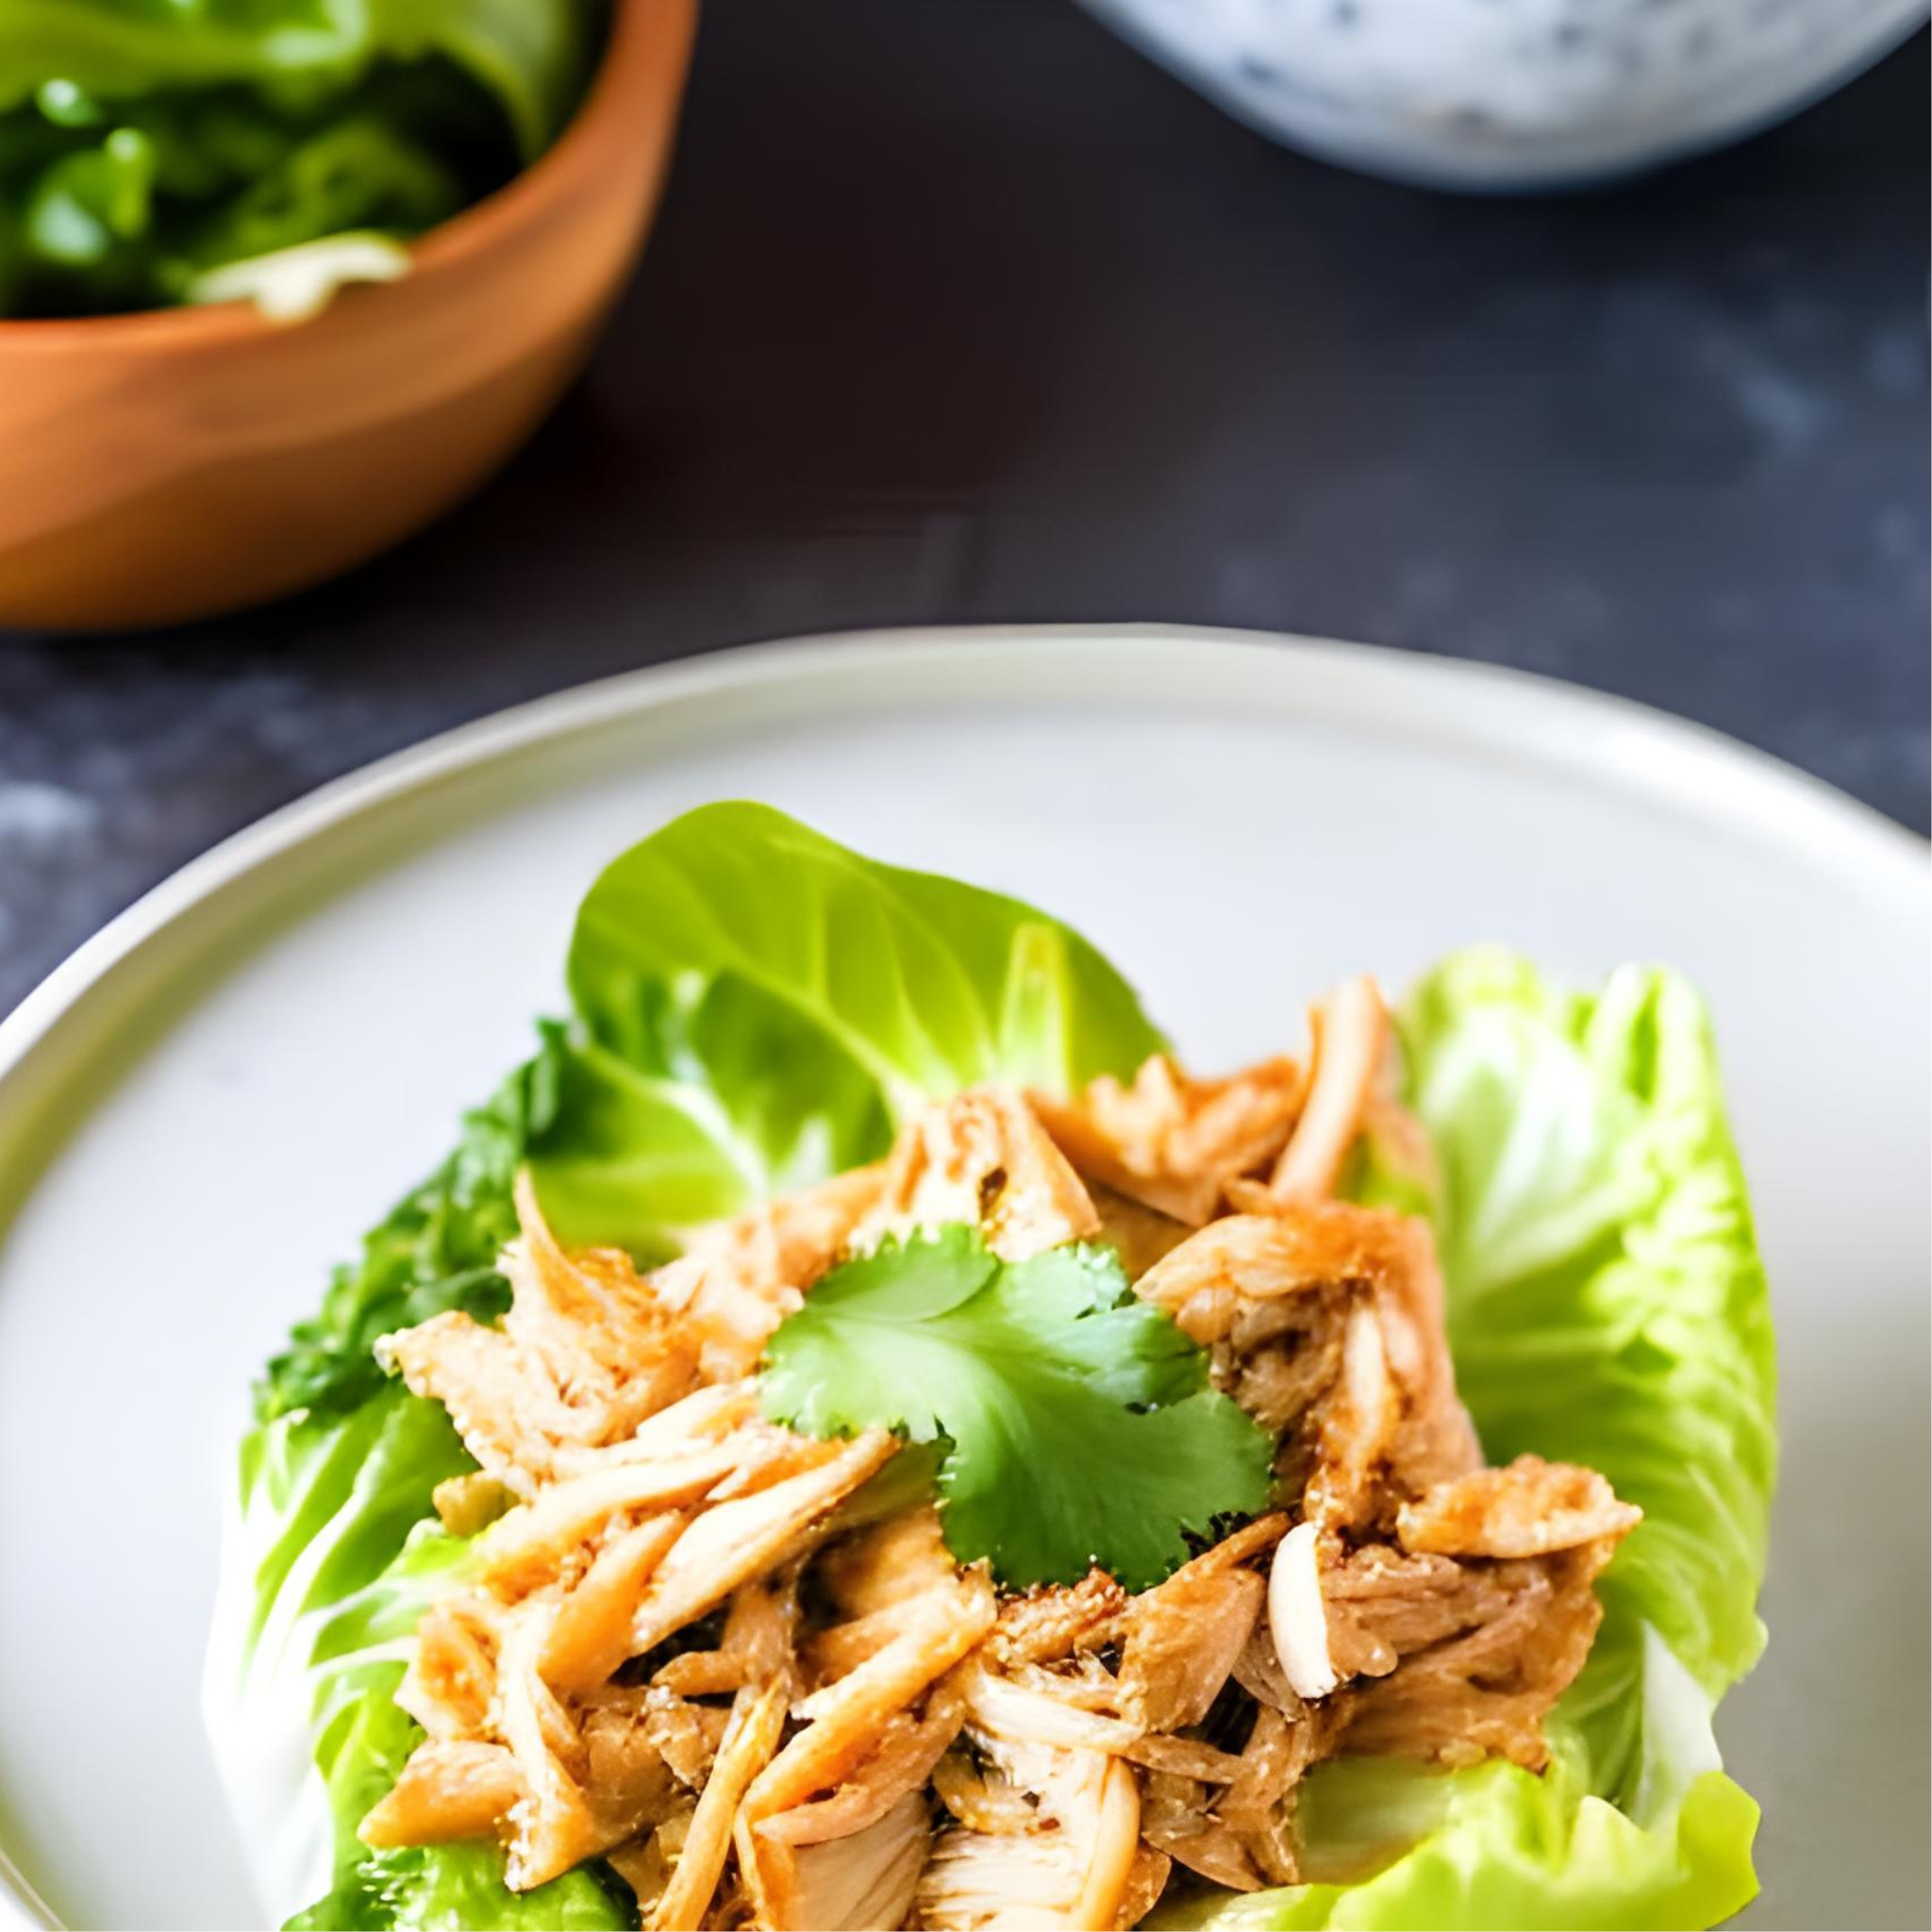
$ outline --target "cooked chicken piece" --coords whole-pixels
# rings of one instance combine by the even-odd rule
[[[1165,1056],[1154,1056],[1142,1064],[1130,1086],[1103,1075],[1068,1102],[1039,1093],[1028,1097],[1058,1147],[1081,1174],[1179,1222],[1197,1227],[1218,1212],[1226,1182],[1272,1164],[1286,1143],[1302,1102],[1304,1084],[1300,1069],[1287,1058],[1269,1060],[1223,1079],[1192,1080]]]
[[[1392,1376],[1382,1309],[1374,1298],[1360,1296],[1352,1301],[1342,1321],[1340,1372],[1315,1412],[1314,1465],[1303,1492],[1303,1510],[1307,1519],[1321,1524],[1361,1524],[1374,1521],[1382,1511],[1378,1487],[1384,1479],[1401,1413],[1402,1394]]]
[[[629,1840],[661,1823],[687,1800],[680,1780],[655,1743],[640,1708],[614,1705],[586,1710],[581,1724],[584,1757],[583,1788],[597,1823],[600,1840],[608,1846]]]
[[[621,1707],[632,1709],[644,1735],[680,1782],[690,1790],[700,1790],[708,1776],[722,1738],[727,1714],[716,1707],[694,1703],[655,1683],[639,1691],[630,1691]]]
[[[1241,1836],[1249,1853],[1273,1883],[1297,1883],[1291,1854],[1283,1849],[1288,1800],[1309,1767],[1331,1753],[1347,1719],[1347,1707],[1308,1707],[1291,1719],[1265,1703],[1257,1708],[1251,1731],[1240,1757],[1240,1768],[1215,1807],[1221,1819]]]
[[[1308,1766],[1332,1749],[1341,1720],[1324,1707],[1307,1706],[1271,1674],[1260,1686],[1270,1696],[1257,1704],[1248,1741],[1238,1757],[1181,1739],[1149,1738],[1128,1755],[1150,1769],[1149,1817],[1142,1830],[1161,1850],[1217,1882],[1247,1890],[1261,1882],[1291,1884],[1297,1875],[1287,1801]],[[1276,1551],[1269,1594],[1273,1612],[1280,1596],[1279,1578],[1300,1573],[1303,1551],[1312,1550],[1316,1525],[1304,1523],[1289,1533]],[[1249,1642],[1244,1641],[1235,1662],[1241,1675],[1253,1678]],[[1310,1686],[1309,1695],[1325,1695],[1335,1682],[1332,1673]],[[1293,1657],[1290,1675],[1308,1674],[1308,1659]],[[1320,1615],[1319,1589],[1311,1567],[1307,1579]],[[1211,1807],[1206,1788],[1217,1784],[1225,1788]]]
[[[1088,1180],[1088,1187],[1099,1222],[1097,1240],[1114,1249],[1130,1281],[1138,1278],[1193,1232],[1190,1224],[1151,1208],[1096,1181]]]
[[[1404,1405],[1387,1453],[1391,1478],[1401,1493],[1411,1494],[1482,1467],[1482,1454],[1472,1422],[1457,1394],[1447,1336],[1443,1286],[1432,1233],[1425,1222],[1410,1219],[1407,1264],[1380,1285],[1377,1310],[1385,1354]]]
[[[500,1663],[496,1724],[514,1758],[523,1794],[510,1811],[506,1882],[512,1890],[528,1890],[560,1874],[605,1847],[595,1815],[562,1755],[578,1743],[576,1728],[568,1712],[539,1675],[538,1664],[549,1637],[555,1606],[535,1602],[519,1614],[505,1640]]]
[[[778,1924],[819,1932],[870,1932],[902,1925],[910,1910],[932,1840],[928,1807],[922,1793],[910,1791],[864,1829],[834,1841],[806,1846],[796,1854],[791,1915]]]
[[[1237,1660],[1232,1674],[1236,1683],[1258,1703],[1266,1704],[1291,1718],[1299,1715],[1304,1704],[1290,1685],[1280,1662],[1270,1624],[1264,1618]]]
[[[686,1329],[640,1277],[629,1257],[620,1250],[590,1249],[568,1255],[556,1241],[541,1212],[528,1169],[518,1174],[513,1189],[521,1234],[498,1259],[513,1291],[502,1330],[528,1358],[541,1366],[571,1421],[561,1439],[592,1443],[615,1441],[691,1390],[697,1377],[697,1349]]]
[[[1354,1554],[1323,1579],[1340,1650],[1362,1671],[1346,1736],[1350,1751],[1425,1757],[1452,1765],[1469,1765],[1494,1754],[1539,1771],[1548,1759],[1541,1721],[1582,1666],[1603,1612],[1591,1586],[1615,1547],[1609,1538],[1540,1558],[1459,1563],[1443,1557],[1402,1557],[1375,1546]]]
[[[1290,1517],[1283,1511],[1274,1511],[1257,1518],[1228,1534],[1185,1566],[1190,1573],[1204,1575],[1232,1569],[1252,1561],[1274,1549],[1290,1527]]]
[[[598,1446],[629,1436],[641,1423],[689,1391],[696,1376],[696,1345],[640,1278],[627,1257],[611,1250],[566,1256],[550,1235],[526,1173],[518,1176],[516,1197],[522,1234],[505,1249],[498,1264],[512,1287],[511,1306],[500,1329],[487,1328],[463,1313],[449,1311],[380,1341],[376,1353],[415,1392],[443,1403],[466,1446],[485,1470],[525,1498],[554,1472],[560,1448]]]
[[[1304,1108],[1272,1176],[1271,1190],[1281,1201],[1294,1203],[1324,1199],[1333,1193],[1341,1167],[1359,1132],[1365,1106],[1379,1075],[1389,1039],[1389,1020],[1382,997],[1373,979],[1361,975],[1338,987],[1310,1015],[1314,1042],[1313,1070]]]
[[[1294,1301],[1328,1291],[1391,1290],[1417,1262],[1418,1224],[1391,1211],[1339,1203],[1321,1203],[1275,1212],[1228,1215],[1210,1224],[1182,1243],[1135,1285],[1141,1298],[1170,1312],[1192,1341],[1214,1349],[1241,1338],[1252,1342],[1265,1333],[1257,1324],[1289,1316]]]
[[[1061,1695],[1058,1682],[1042,1670],[1024,1682],[980,1665],[967,1673],[967,1707],[975,1734],[1010,1743],[1108,1753],[1122,1752],[1138,1740],[1143,1729],[1140,1724],[1097,1713],[1074,1698]]]
[[[541,1661],[541,1675],[555,1688],[565,1692],[591,1690],[612,1675],[632,1653],[632,1627],[642,1591],[686,1527],[685,1517],[660,1514],[605,1541],[583,1576],[558,1605]]]
[[[527,1499],[551,1471],[557,1438],[565,1419],[555,1395],[508,1337],[457,1311],[445,1311],[420,1324],[378,1341],[375,1352],[385,1367],[400,1374],[413,1393],[441,1403],[470,1456],[515,1494]]]
[[[1302,1874],[1292,1805],[1283,1803],[1254,1826],[1247,1828],[1229,1827],[1269,1887],[1299,1884]]]
[[[898,1446],[890,1432],[879,1429],[840,1445],[827,1462],[749,1497],[725,1503],[702,1513],[675,1543],[650,1581],[633,1622],[632,1652],[638,1656],[716,1606],[747,1580],[779,1565],[795,1543],[840,1501],[882,1466]]]
[[[653,1932],[698,1932],[716,1889],[731,1846],[733,1821],[745,1791],[776,1749],[785,1720],[787,1694],[784,1685],[775,1683],[758,1689],[747,1687],[737,1694],[728,1725],[667,1883],[648,1923]]]
[[[1386,1678],[1404,1659],[1429,1653],[1474,1631],[1499,1625],[1520,1632],[1528,1617],[1554,1604],[1561,1557],[1538,1560],[1460,1563],[1441,1556],[1406,1556],[1374,1543],[1344,1555],[1336,1538],[1305,1522],[1282,1541],[1270,1580],[1270,1623],[1283,1674],[1298,1697],[1313,1703],[1353,1678]],[[1591,1577],[1614,1545],[1610,1540],[1588,1546]]]
[[[1111,1932],[1135,1868],[1141,1806],[1135,1774],[1125,1763],[1094,1751],[1035,1751],[1027,1754],[1028,1772],[1012,1771],[1038,1792],[1037,1827],[1022,1833],[985,1833],[951,1827],[940,1834],[916,1892],[919,1922],[932,1932],[991,1932],[991,1928],[1090,1927],[1090,1932]]]
[[[1136,1851],[1113,1922],[1114,1932],[1130,1932],[1151,1912],[1166,1887],[1173,1862],[1169,1857],[1143,1843]]]
[[[900,1633],[875,1653],[794,1707],[793,1715],[808,1724],[757,1779],[739,1812],[737,1832],[741,1865],[763,1923],[778,1926],[806,1925],[797,1903],[796,1848],[856,1835],[874,1824],[908,1793],[920,1790],[960,1728],[965,1709],[959,1685],[947,1674],[983,1638],[995,1617],[992,1589],[983,1571],[959,1572],[897,1607]],[[910,1707],[931,1686],[924,1712],[915,1717]]]
[[[884,1179],[884,1170],[876,1165],[841,1174],[800,1192],[762,1206],[735,1220],[694,1232],[683,1256],[656,1272],[651,1283],[665,1307],[680,1314],[700,1338],[700,1368],[708,1380],[748,1374],[781,1321],[800,1306],[803,1294],[846,1250],[858,1224],[875,1206]]]
[[[747,1878],[760,1923],[786,1932],[815,1932],[826,1922],[813,1913],[807,1895],[816,1870],[820,1883],[830,1883],[840,1865],[834,1846],[860,1847],[853,1856],[861,1862],[873,1855],[861,1844],[891,1817],[903,1818],[908,1801],[919,1806],[921,1854],[910,1874],[923,1862],[927,1809],[924,1796],[934,1766],[958,1737],[965,1711],[957,1689],[943,1677],[928,1695],[924,1712],[900,1711],[885,1721],[869,1754],[826,1795],[762,1818],[751,1801],[740,1809],[737,1836],[740,1870]]]
[[[1402,1503],[1397,1518],[1398,1538],[1405,1551],[1452,1556],[1504,1558],[1532,1557],[1573,1548],[1606,1538],[1621,1539],[1641,1520],[1641,1510],[1619,1500],[1599,1473],[1573,1465],[1549,1463],[1535,1456],[1521,1456],[1507,1467],[1478,1471],[1433,1487],[1419,1500]]]
[[[651,1684],[687,1699],[734,1693],[751,1679],[742,1660],[718,1649],[677,1653],[658,1668],[651,1677]]]
[[[1402,1217],[1387,1211],[1326,1203],[1288,1213],[1239,1214],[1217,1219],[1184,1241],[1136,1283],[1138,1296],[1171,1314],[1191,1341],[1217,1351],[1241,1339],[1251,1343],[1295,1318],[1294,1304],[1330,1291],[1371,1288],[1389,1281],[1412,1262],[1412,1234]]]
[[[1274,1241],[1253,1231],[1232,1238],[1222,1294],[1238,1297],[1235,1307],[1219,1307],[1219,1355],[1238,1366],[1242,1404],[1268,1426],[1279,1428],[1305,1409],[1340,1372],[1341,1323],[1347,1303],[1373,1294],[1383,1353],[1404,1402],[1388,1451],[1393,1480],[1405,1491],[1416,1491],[1481,1466],[1474,1434],[1457,1398],[1447,1342],[1442,1283],[1428,1225],[1418,1219],[1336,1203],[1292,1206],[1243,1186],[1236,1189],[1243,1211],[1279,1224]]]
[[[985,1649],[990,1659],[1002,1667],[1060,1661],[1075,1650],[1097,1651],[1112,1641],[1120,1618],[1131,1601],[1117,1581],[1097,1568],[1074,1586],[1038,1586],[1005,1602]]]
[[[908,1794],[924,1789],[936,1764],[958,1737],[966,1711],[958,1688],[943,1677],[927,1697],[924,1712],[900,1711],[884,1721],[870,1750],[827,1797],[814,1799],[758,1821],[753,1827],[760,1842],[799,1848],[849,1837],[869,1828]]]
[[[1009,1262],[1022,1261],[1064,1242],[1092,1238],[1099,1230],[1098,1214],[1077,1176],[1024,1100],[1008,1090],[987,1086],[937,1104],[902,1133],[888,1162],[882,1198],[854,1235],[854,1246],[864,1247],[885,1237],[952,1224],[978,1224],[994,1255]]]
[[[1474,1433],[1457,1398],[1441,1324],[1440,1280],[1426,1224],[1380,1209],[1321,1202],[1269,1213],[1233,1215],[1212,1223],[1170,1254],[1136,1284],[1137,1294],[1172,1313],[1187,1334],[1212,1353],[1217,1382],[1263,1424],[1285,1438],[1277,1471],[1302,1493],[1304,1511],[1334,1524],[1375,1522],[1391,1485],[1405,1491],[1480,1464]]]
[[[818,1561],[817,1574],[833,1613],[841,1619],[861,1619],[901,1604],[934,1588],[952,1588],[961,1569],[946,1545],[938,1509],[924,1505],[896,1514],[830,1544]]]
[[[1153,1770],[1145,1777],[1140,1828],[1148,1845],[1211,1882],[1241,1891],[1257,1890],[1263,1881],[1237,1835],[1210,1813],[1208,1790],[1201,1782]]]
[[[903,1607],[930,1590],[953,1591],[959,1567],[945,1545],[936,1509],[920,1506],[831,1542],[814,1571],[833,1620],[806,1641],[803,1658],[808,1678],[816,1687],[836,1681],[893,1641],[904,1628]]]
[[[629,1435],[599,1447],[562,1444],[553,1457],[553,1478],[561,1480],[637,1462],[663,1462],[700,1452],[745,1430],[758,1421],[758,1396],[755,1380],[745,1378],[699,1388],[646,1419]]]
[[[805,1679],[814,1690],[834,1683],[886,1648],[900,1634],[905,1620],[896,1606],[817,1630],[806,1639],[800,1655]]]
[[[708,1492],[707,1500],[713,1505],[758,1493],[826,1462],[838,1452],[838,1441],[811,1437],[762,1423],[741,1431],[736,1440],[744,1442],[744,1453],[738,1466]]]
[[[1043,1932],[1067,1925],[1081,1876],[1070,1868],[1069,1848],[1056,1833],[1037,1830],[991,1835],[956,1827],[939,1832],[915,1890],[916,1924],[927,1932]]]
[[[1188,1564],[1162,1584],[1131,1599],[1124,1619],[1120,1674],[1120,1707],[1123,1716],[1148,1731],[1172,1731],[1200,1723],[1222,1690],[1257,1620],[1267,1590],[1262,1578],[1251,1570],[1214,1565],[1211,1554]]]
[[[608,1860],[635,1893],[641,1924],[648,1925],[669,1882],[675,1861],[689,1832],[696,1803],[689,1797],[679,1800],[663,1821],[648,1833],[608,1853]]]
[[[957,1747],[943,1756],[935,1767],[932,1781],[934,1790],[950,1815],[970,1832],[996,1836],[1024,1834],[1034,1830],[1039,1819],[1033,1799],[992,1762],[977,1763],[969,1748]]]
[[[1241,1757],[1194,1739],[1157,1733],[1144,1736],[1120,1752],[1125,1759],[1145,1769],[1207,1784],[1228,1785],[1241,1773]]]
[[[474,1737],[484,1729],[495,1694],[501,1620],[500,1607],[475,1592],[463,1592],[430,1605],[417,1624],[415,1647],[394,1700],[434,1740]]]
[[[1022,1689],[1037,1690],[1075,1709],[1112,1715],[1121,1705],[1121,1684],[1105,1658],[1091,1650],[1084,1650],[1054,1666],[1017,1662],[999,1674]],[[982,1651],[982,1660],[991,1663],[991,1654]]]
[[[800,1613],[798,1601],[799,1571],[795,1565],[785,1565],[741,1591],[732,1600],[721,1643],[727,1654],[743,1657],[753,1678],[786,1676],[796,1681],[795,1647]]]
[[[949,1590],[929,1591],[906,1606],[900,1637],[846,1674],[796,1705],[792,1714],[808,1724],[760,1775],[747,1799],[747,1813],[756,1821],[792,1808],[848,1778],[874,1746],[886,1720],[904,1710],[930,1685],[966,1656],[992,1626],[995,1611],[991,1584],[982,1571],[962,1572]]]
[[[729,1441],[662,1460],[622,1464],[544,1487],[534,1500],[507,1513],[486,1535],[478,1549],[480,1579],[505,1597],[520,1594],[558,1576],[598,1533],[631,1511],[674,1509],[698,1501],[734,1467],[736,1452]]]
[[[363,1842],[376,1848],[425,1844],[492,1836],[524,1791],[512,1755],[504,1746],[481,1741],[430,1740],[419,1746],[404,1767],[395,1785],[362,1820],[358,1832]]]

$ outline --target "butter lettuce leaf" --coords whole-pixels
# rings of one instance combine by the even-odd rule
[[[1633,968],[1619,972],[1591,999],[1553,988],[1520,958],[1486,950],[1458,957],[1424,981],[1404,1010],[1404,1032],[1414,1071],[1414,1103],[1430,1131],[1442,1173],[1441,1228],[1457,1381],[1493,1460],[1529,1451],[1592,1464],[1646,1514],[1600,1586],[1606,1600],[1652,1624],[1705,1690],[1718,1695],[1755,1663],[1764,1641],[1755,1604],[1764,1570],[1775,1466],[1774,1354],[1767,1290],[1743,1181],[1726,1124],[1708,1019],[1699,995],[1674,974]]]
[[[1548,1724],[1554,1762],[1541,1778],[1497,1762],[1449,1774],[1347,1758],[1318,1769],[1307,1783],[1302,1816],[1312,1884],[1173,1909],[1163,1922],[1238,1932],[1265,1927],[1707,1927],[1738,1910],[1757,1890],[1750,1856],[1758,1808],[1723,1772],[1711,1724],[1717,1698],[1757,1660],[1764,1637],[1757,1616],[1774,1472],[1774,1362],[1766,1285],[1724,1110],[1708,1016],[1695,991],[1673,973],[1626,967],[1591,996],[1555,987],[1517,956],[1488,948],[1455,956],[1417,986],[1399,1014],[1412,1102],[1440,1163],[1429,1195],[1446,1274],[1451,1342],[1459,1386],[1492,1461],[1530,1451],[1594,1465],[1646,1513],[1599,1584],[1607,1614],[1587,1667]],[[1356,1186],[1362,1197],[1413,1208],[1420,1177],[1374,1148]]]
[[[991,1079],[1069,1092],[1103,1072],[1124,1076],[1166,1044],[1126,983],[1091,944],[1064,924],[1011,897],[866,858],[768,806],[730,801],[692,810],[619,857],[595,882],[578,911],[567,972],[575,1018],[565,1103],[534,1150],[534,1173],[547,1210],[567,1239],[622,1242],[643,1256],[672,1252],[689,1227],[881,1156],[900,1124],[928,1100]]]

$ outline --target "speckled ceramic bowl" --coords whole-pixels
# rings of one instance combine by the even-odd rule
[[[402,540],[477,486],[524,441],[583,364],[641,245],[666,169],[695,25],[696,0],[619,0],[602,66],[584,105],[553,149],[506,187],[431,232],[411,249],[411,273],[388,286],[347,288],[313,321],[278,326],[242,303],[75,320],[0,321],[0,625],[72,629],[165,625],[251,605],[334,575]]]
[[[1926,16],[1925,0],[1081,0],[1090,10],[1239,118],[1275,139],[1349,166],[1426,185],[1470,190],[1520,190],[1586,184],[1662,163],[1757,130],[1836,88],[1897,43]]]

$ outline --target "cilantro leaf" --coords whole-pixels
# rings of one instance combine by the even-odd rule
[[[1188,1558],[1189,1541],[1223,1516],[1257,1514],[1269,1502],[1272,1439],[1232,1402],[1208,1387],[1208,1358],[1166,1315],[1137,1301],[1117,1257],[1105,1247],[1065,1246],[1021,1263],[1001,1263],[972,1227],[949,1226],[842,1265],[825,1276],[771,1340],[760,1385],[770,1418],[819,1437],[890,1425],[913,1442],[944,1444],[939,1480],[947,1544],[962,1562],[988,1557],[1004,1583],[1074,1582],[1096,1562],[1131,1591],[1151,1587]]]

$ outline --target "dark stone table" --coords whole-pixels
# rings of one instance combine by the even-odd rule
[[[670,196],[645,264],[590,375],[509,471],[441,527],[341,584],[267,611],[166,636],[77,641],[0,637],[0,1010],[127,900],[213,841],[323,780],[447,724],[590,675],[785,632],[940,620],[1156,618],[1309,631],[1514,664],[1643,698],[1762,744],[1922,829],[1928,795],[1927,98],[1924,38],[1829,103],[1746,146],[1611,194],[1511,202],[1445,200],[1354,177],[1274,148],[1230,123],[1058,0],[730,0],[708,10]]]

